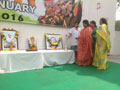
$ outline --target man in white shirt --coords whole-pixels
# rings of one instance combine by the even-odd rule
[[[77,58],[77,50],[78,42],[78,38],[80,35],[81,28],[79,28],[79,24],[77,22],[75,25],[75,28],[74,26],[71,30],[70,28],[69,34],[69,38],[73,39],[72,40],[71,46],[71,50],[74,50],[75,52],[75,58]]]

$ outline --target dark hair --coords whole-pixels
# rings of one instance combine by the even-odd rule
[[[89,27],[89,21],[87,20],[83,20],[83,24],[87,24]]]
[[[95,25],[95,27],[97,27],[96,22],[94,21],[89,22]]]
[[[76,20],[75,24],[79,24]]]
[[[100,21],[104,24],[108,25],[107,20],[105,18],[101,18]]]

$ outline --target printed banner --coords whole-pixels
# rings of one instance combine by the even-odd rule
[[[70,27],[74,26],[77,21],[79,23],[81,20],[82,14],[82,10],[83,0],[0,0],[0,20],[3,21],[8,21],[24,23],[39,24],[44,24],[55,25],[59,25],[65,27]]]

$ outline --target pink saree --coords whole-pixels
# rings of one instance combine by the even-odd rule
[[[82,29],[81,34],[80,32],[80,36],[78,40],[78,51],[77,56],[78,54],[76,62],[79,66],[80,65],[86,66],[91,64],[92,62],[93,55],[92,52],[92,28],[89,27],[87,28]]]

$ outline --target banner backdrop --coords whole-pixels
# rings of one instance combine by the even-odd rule
[[[8,21],[24,23],[39,24],[44,24],[55,25],[59,25],[65,27],[73,27],[76,22],[80,23],[82,15],[82,10],[83,0],[0,0],[0,20],[4,21]]]

